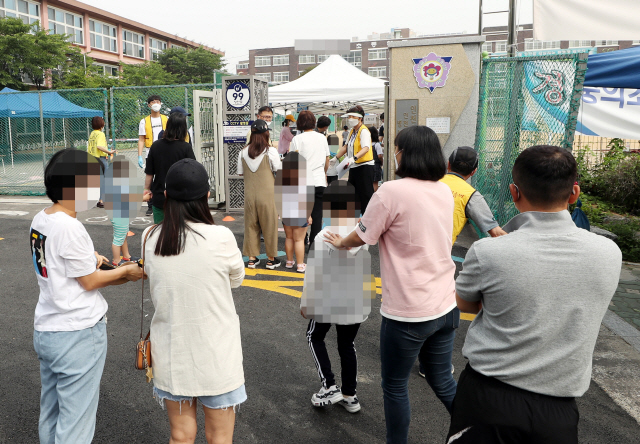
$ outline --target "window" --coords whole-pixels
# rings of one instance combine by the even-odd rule
[[[368,68],[368,74],[373,77],[380,78],[385,78],[387,74],[386,73],[386,66],[381,66],[383,67],[372,67]]]
[[[49,30],[56,34],[69,34],[70,36],[69,41],[80,45],[84,44],[83,16],[73,14],[56,8],[48,7]]]
[[[135,33],[131,31],[123,30],[123,54],[129,56],[144,59],[145,56],[144,51],[144,36],[140,34]]]
[[[316,63],[315,56],[316,55],[300,55],[299,58],[299,64],[314,64]]]
[[[182,49],[182,50],[186,50],[186,47],[178,45],[172,43],[171,46],[171,48]]]
[[[543,49],[543,42],[539,40],[527,39],[525,39],[525,51],[530,51]]]
[[[39,4],[34,3],[23,0],[0,0],[0,17],[8,17],[19,18],[26,24],[31,24],[40,20],[40,8]]]
[[[329,55],[318,55],[317,58],[317,63],[323,63],[325,61],[329,58]]]
[[[595,42],[595,46],[614,46],[618,45],[618,41],[616,40],[600,40]]]
[[[500,52],[507,52],[507,41],[496,41],[495,44],[496,44],[496,48],[495,52],[499,53]]]
[[[640,45],[640,40],[633,40],[632,43],[632,45]]]
[[[543,43],[543,49],[560,49],[560,41],[546,41],[544,42]]]
[[[569,43],[569,48],[591,47],[591,41],[579,40],[570,40]]]
[[[239,70],[247,69],[249,68],[249,64],[247,63],[236,64],[236,69]]]
[[[387,50],[385,49],[369,49],[368,52],[368,60],[386,60],[387,58]]]
[[[156,60],[159,54],[165,50],[167,49],[167,42],[152,38],[149,39],[150,53],[150,60]]]
[[[490,53],[493,52],[492,42],[484,42],[482,46],[482,52],[486,52]]]
[[[117,28],[114,26],[93,20],[89,20],[90,36],[90,47],[112,52],[117,52]]]
[[[348,62],[355,66],[360,67],[361,67],[362,63],[362,51],[360,50],[351,50],[349,55],[347,56],[343,56],[344,59]]]
[[[256,67],[267,66],[271,66],[271,57],[269,56],[256,56],[255,59],[255,65]]]
[[[119,67],[114,65],[111,65],[95,63],[93,64],[100,69],[97,70],[102,73],[104,75],[111,77],[118,77],[119,75]]]
[[[271,73],[259,73],[255,74],[255,77],[261,80],[263,80],[269,82],[271,81]]]
[[[274,72],[273,75],[273,81],[276,82],[288,82],[289,80],[289,72]]]
[[[273,56],[273,66],[278,66],[289,65],[289,55],[276,55],[278,56]]]

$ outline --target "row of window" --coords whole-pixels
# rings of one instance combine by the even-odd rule
[[[281,83],[282,82],[289,82],[289,72],[275,72],[273,73],[259,73],[255,74],[256,78],[269,82]],[[374,67],[368,68],[368,74],[373,77],[380,78],[386,78],[387,74],[387,69],[386,65],[381,67]],[[299,71],[298,73],[299,75],[305,71]]]
[[[285,66],[290,64],[289,55],[261,56],[255,56],[255,67],[280,66]],[[300,55],[298,58],[298,64],[317,64],[324,62],[330,55]],[[387,60],[387,48],[384,49],[370,49],[368,52],[368,60]],[[356,66],[361,66],[362,56],[362,50],[354,50],[347,56],[342,56],[348,61]],[[239,64],[236,69],[248,69],[248,64]]]
[[[81,45],[85,45],[84,16],[72,13],[53,7],[48,7],[47,10],[49,31],[56,34],[68,34],[71,42]],[[90,19],[89,24],[90,34],[89,38],[90,46],[97,49],[117,53],[117,26]],[[24,23],[30,24],[40,20],[40,5],[26,0],[0,0],[0,17],[12,17],[22,19]],[[122,37],[123,54],[133,57],[145,59],[145,36],[131,31],[123,30]],[[167,49],[167,42],[156,39],[149,38],[149,58],[155,60],[159,53]]]
[[[525,39],[525,51],[530,51],[548,49],[561,49],[561,41],[544,41],[529,39]],[[603,46],[616,46],[620,43],[616,40],[598,40],[594,41],[580,40],[569,40],[569,48],[587,48]],[[507,52],[507,40],[502,41],[493,41],[485,42],[482,46],[482,51],[490,52]],[[639,45],[640,41],[633,41],[633,45]],[[495,42],[495,51],[493,49],[493,45]]]

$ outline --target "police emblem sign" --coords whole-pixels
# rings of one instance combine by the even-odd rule
[[[452,57],[441,57],[432,52],[422,59],[413,59],[414,64],[413,69],[419,88],[427,88],[432,93],[436,88],[445,86],[448,75],[451,69],[451,61]]]

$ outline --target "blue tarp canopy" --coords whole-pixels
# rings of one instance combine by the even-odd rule
[[[38,94],[33,92],[19,92],[6,87],[0,91],[0,118],[40,118],[40,107]],[[43,118],[71,118],[94,117],[96,116],[103,117],[104,111],[84,108],[73,103],[65,99],[54,91],[41,91],[42,98]]]
[[[590,55],[588,58],[586,75],[584,83],[585,86],[617,88],[631,88],[640,89],[640,46],[630,48],[621,50]]]

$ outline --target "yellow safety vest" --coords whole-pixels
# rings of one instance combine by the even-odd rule
[[[362,148],[360,142],[360,137],[363,130],[370,131],[363,123],[358,130],[354,143],[353,147],[354,151],[354,158]],[[373,146],[372,145],[368,152],[363,156],[359,159],[354,162],[358,164],[374,160],[373,151]],[[350,139],[353,133],[353,129],[351,129],[347,140],[351,140]],[[373,140],[371,144],[373,145]]]
[[[457,237],[464,227],[468,220],[466,213],[466,207],[469,200],[476,191],[472,186],[467,183],[464,179],[457,175],[452,173],[448,173],[440,180],[451,188],[454,199],[453,236],[453,243],[455,243]]]
[[[153,131],[151,121],[151,115],[145,117],[145,147],[148,148],[152,146],[153,140]],[[168,118],[167,116],[161,114],[160,116],[162,124],[162,129],[165,131]]]

